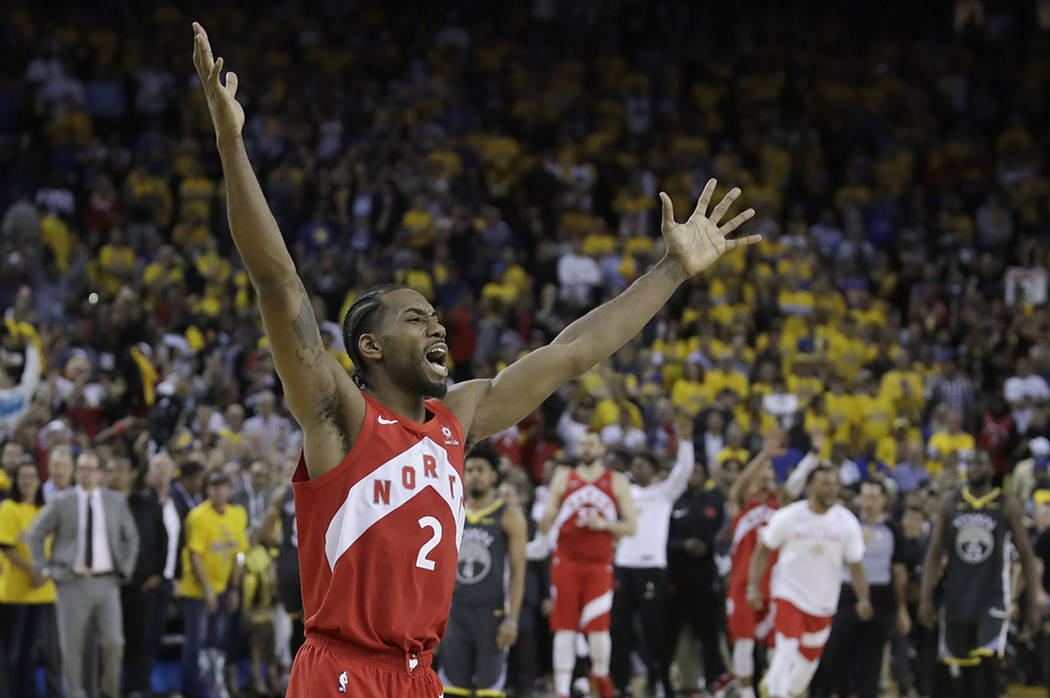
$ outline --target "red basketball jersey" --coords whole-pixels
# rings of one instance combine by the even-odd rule
[[[558,532],[556,553],[576,562],[601,562],[608,563],[612,561],[614,539],[609,532],[591,530],[585,526],[586,520],[594,514],[611,521],[618,520],[618,509],[612,483],[612,471],[606,468],[593,483],[582,479],[574,468],[570,472],[567,485],[553,529]]]
[[[465,512],[463,481],[464,430],[452,413],[437,400],[425,401],[430,418],[423,424],[412,422],[365,395],[366,413],[361,432],[351,451],[335,469],[316,479],[310,480],[302,456],[293,480],[306,634],[317,632],[341,638],[366,648],[418,652],[434,648],[445,632],[455,580]]]
[[[766,525],[773,514],[781,505],[775,493],[770,492],[764,499],[754,496],[748,502],[746,506],[733,520],[732,565],[730,580],[730,590],[746,589],[751,559],[758,543],[759,530]],[[771,574],[776,561],[777,551],[771,551],[770,560],[760,584],[760,590],[768,598]]]

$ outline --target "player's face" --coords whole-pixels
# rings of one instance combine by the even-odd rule
[[[447,371],[445,360],[448,350],[445,341],[445,329],[438,321],[434,308],[418,292],[408,289],[401,289],[385,294],[382,299],[385,306],[383,321],[378,333],[383,357],[383,364],[394,382],[427,397],[443,398],[447,391]]]
[[[830,471],[820,471],[814,476],[809,488],[812,496],[821,506],[829,508],[837,502],[840,488],[837,473]]]
[[[982,451],[977,451],[967,467],[967,479],[970,485],[984,485],[990,483],[993,473],[993,469],[990,459],[986,453]]]
[[[464,466],[464,481],[466,489],[470,496],[474,498],[480,498],[492,490],[497,478],[497,474],[487,459],[475,457],[466,459]]]
[[[760,470],[755,481],[755,490],[754,494],[762,495],[772,490],[775,483],[775,473],[773,467],[767,465]]]
[[[604,448],[598,434],[592,432],[588,432],[581,436],[578,443],[578,448],[581,462],[584,464],[590,464],[600,460],[604,453]]]

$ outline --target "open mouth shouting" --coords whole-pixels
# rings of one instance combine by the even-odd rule
[[[442,379],[448,377],[448,370],[446,365],[447,345],[442,341],[431,346],[425,353],[425,363],[431,372],[432,372]]]

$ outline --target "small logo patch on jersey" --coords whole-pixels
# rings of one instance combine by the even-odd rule
[[[394,419],[395,420],[389,420],[385,419],[381,416],[379,416],[378,419],[379,423],[385,425],[394,424],[398,423],[398,420]]]
[[[409,671],[413,671],[417,667],[419,662],[418,658],[414,656],[410,656],[408,660],[408,665]]]
[[[338,680],[338,689],[339,693],[346,694],[348,693],[347,689],[348,685],[348,673],[344,671],[339,674]]]
[[[447,426],[442,426],[441,428],[443,436],[444,436],[446,445],[459,445],[459,441],[454,438],[453,432],[451,428]]]

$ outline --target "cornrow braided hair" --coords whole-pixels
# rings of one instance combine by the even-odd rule
[[[366,387],[367,373],[366,366],[358,348],[358,342],[362,335],[373,331],[381,318],[382,298],[386,293],[409,287],[399,284],[381,284],[367,289],[354,300],[343,319],[343,337],[346,350],[354,365],[352,379],[358,387]]]

